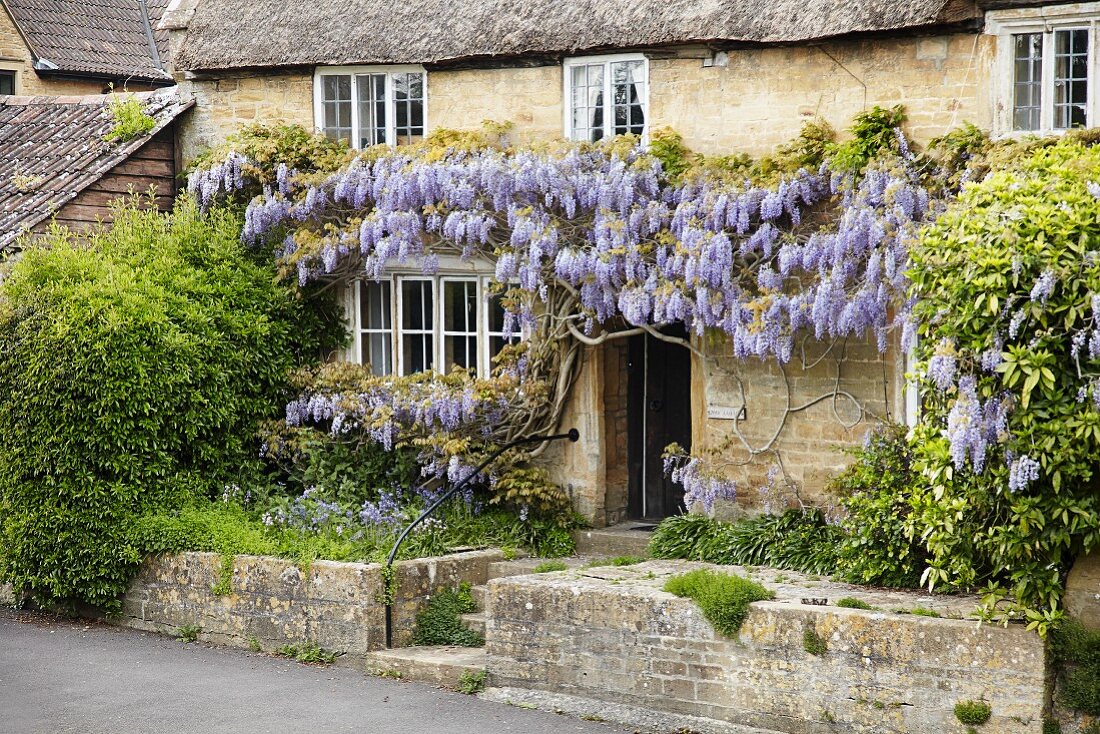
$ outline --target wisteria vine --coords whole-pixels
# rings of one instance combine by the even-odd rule
[[[556,427],[577,368],[577,348],[644,332],[668,340],[661,327],[682,322],[697,339],[678,340],[698,353],[698,338],[710,330],[726,334],[735,357],[791,361],[800,333],[826,341],[871,337],[884,352],[890,331],[905,319],[907,242],[938,207],[905,156],[887,157],[857,177],[832,171],[827,162],[817,170],[798,169],[770,186],[705,174],[670,183],[659,161],[639,146],[629,151],[578,145],[559,151],[454,150],[428,155],[416,148],[367,153],[320,180],[280,168],[276,182],[248,205],[242,237],[247,243],[278,242],[277,254],[302,284],[380,277],[395,264],[433,274],[443,253],[492,263],[496,284],[507,293],[506,331],[529,334],[522,360],[508,365],[515,391],[539,382],[548,386],[541,405],[527,400],[525,421],[493,421],[505,438]],[[355,409],[334,412],[349,396],[307,396],[289,406],[288,421],[329,420],[334,431],[343,430],[348,420],[386,409],[389,422],[370,422],[378,440],[392,443],[403,425],[433,425],[439,416],[408,416],[391,394],[354,395]],[[686,486],[688,503],[732,496],[736,486],[700,457],[679,456],[669,463]],[[189,186],[206,205],[244,186],[244,161],[232,155],[220,164],[193,174]],[[775,439],[757,448],[740,436],[751,457],[773,449]],[[454,420],[462,423],[464,412],[452,410]]]

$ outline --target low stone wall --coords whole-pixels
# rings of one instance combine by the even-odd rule
[[[316,561],[303,570],[290,561],[268,557],[238,556],[234,559],[230,593],[221,596],[213,592],[221,577],[221,555],[213,553],[185,553],[147,558],[124,597],[122,625],[138,629],[170,633],[187,624],[201,627],[203,639],[230,646],[247,647],[253,637],[265,651],[287,644],[310,643],[356,656],[386,647],[381,565]],[[488,563],[503,559],[499,550],[484,550],[395,563],[396,591],[393,612],[394,646],[410,645],[415,627],[415,617],[430,595],[464,581],[479,585],[488,579]]]
[[[980,626],[974,621],[894,613],[905,594],[868,595],[867,602],[883,604],[883,612],[835,607],[838,597],[861,595],[855,588],[787,578],[795,573],[757,579],[776,590],[777,600],[753,604],[738,640],[717,634],[693,602],[661,591],[667,577],[689,565],[652,562],[626,568],[602,568],[494,580],[489,584],[487,642],[493,685],[545,690],[793,734],[836,732],[874,732],[878,734],[963,734],[967,729],[955,719],[953,708],[958,701],[984,699],[992,707],[992,719],[981,728],[982,734],[1040,732],[1046,697],[1047,671],[1044,646],[1038,636],[1019,627]],[[803,649],[807,629],[826,639],[828,651],[817,657]],[[974,605],[936,597],[944,616]],[[802,605],[800,597],[829,597],[830,606]],[[927,594],[913,597],[907,608],[927,605]]]

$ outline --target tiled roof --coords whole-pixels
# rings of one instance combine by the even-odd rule
[[[53,72],[150,82],[171,82],[171,75],[164,69],[168,47],[166,32],[155,30],[168,0],[1,0],[31,47],[41,72]]]
[[[46,219],[128,157],[191,105],[191,101],[181,102],[173,90],[134,94],[157,122],[152,132],[123,143],[109,143],[103,140],[114,124],[106,105],[112,94],[81,97],[32,97],[0,96],[0,252],[8,246],[21,234]]]

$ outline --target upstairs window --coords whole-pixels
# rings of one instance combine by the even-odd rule
[[[6,71],[0,70],[0,95],[15,95],[15,85],[16,73],[13,71]]]
[[[315,117],[317,126],[331,140],[346,140],[352,147],[360,149],[382,144],[395,145],[413,143],[424,138],[426,126],[426,73],[418,67],[323,67],[318,69],[315,78]]]
[[[1004,132],[1052,132],[1095,125],[1097,117],[1096,80],[1098,72],[1096,49],[1100,12],[1081,12],[1078,6],[1054,6],[1046,8],[1036,8],[1034,18],[1015,12],[991,11],[989,15],[990,27],[999,37],[1001,93],[999,97],[997,127]]]
[[[518,335],[504,333],[504,311],[499,296],[489,296],[489,279],[485,277],[446,275],[428,277],[419,275],[392,275],[380,282],[360,281],[351,288],[348,306],[354,337],[349,356],[350,361],[370,365],[372,373],[407,375],[430,370],[447,373],[457,367],[468,369],[478,376],[486,377],[490,374],[493,360],[506,345],[518,341]]]
[[[564,65],[566,110],[565,135],[572,140],[594,142],[609,137],[625,134],[645,135],[648,112],[648,62],[643,55],[632,54],[614,56],[567,59]]]

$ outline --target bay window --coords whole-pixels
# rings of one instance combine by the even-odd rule
[[[483,276],[457,275],[426,276],[396,274],[378,282],[367,280],[354,283],[349,290],[348,313],[354,337],[347,359],[369,366],[375,375],[407,375],[423,371],[449,372],[456,367],[468,369],[478,376],[487,377],[491,371],[493,358],[508,344],[516,342],[519,336],[505,332],[504,311],[499,294],[490,296],[489,279]]]
[[[640,54],[570,58],[564,61],[565,100],[566,104],[565,135],[572,140],[594,142],[609,137],[625,134],[645,135],[648,110],[648,61]]]
[[[346,140],[350,146],[360,149],[381,144],[407,144],[421,140],[425,136],[427,107],[426,88],[426,74],[421,67],[320,67],[316,72],[314,84],[315,124],[331,140]]]
[[[998,36],[998,67],[999,86],[996,126],[999,132],[1053,132],[1096,125],[1098,104],[1096,95],[1098,22],[1100,18],[1100,3],[1008,11],[990,11],[989,16],[990,29]]]

